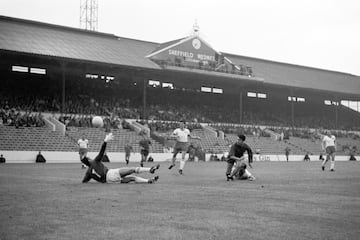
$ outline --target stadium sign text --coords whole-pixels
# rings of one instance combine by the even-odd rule
[[[189,52],[178,50],[169,49],[169,55],[171,55],[183,57],[190,60],[191,59],[195,58],[194,57],[202,61],[215,61],[215,58],[216,57],[203,54],[195,54],[191,52]]]

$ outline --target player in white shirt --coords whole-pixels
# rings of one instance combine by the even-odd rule
[[[336,139],[334,135],[330,135],[332,134],[329,132],[326,133],[328,134],[324,136],[322,142],[322,149],[326,154],[326,158],[323,160],[322,165],[322,169],[324,172],[326,163],[331,157],[331,162],[330,171],[335,171],[334,168],[335,161],[336,143]]]
[[[185,164],[185,157],[187,150],[188,152],[189,143],[188,139],[191,138],[196,139],[200,139],[200,137],[191,135],[189,129],[185,128],[185,121],[181,121],[180,124],[179,128],[175,129],[173,133],[171,134],[170,138],[174,138],[176,139],[176,143],[175,143],[172,161],[172,163],[169,167],[169,169],[172,169],[175,165],[176,157],[179,152],[183,153],[182,154],[182,158],[180,161],[179,173],[182,175]]]
[[[83,135],[81,139],[79,139],[77,143],[79,147],[79,152],[80,160],[81,160],[85,157],[86,157],[88,151],[88,147],[89,143],[88,139],[86,139],[84,135]],[[86,168],[87,167],[83,164],[82,163],[82,168]]]

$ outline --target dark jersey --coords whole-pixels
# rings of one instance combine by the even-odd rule
[[[139,144],[142,150],[149,150],[149,145],[151,145],[151,141],[146,139],[144,139],[140,141]]]
[[[244,156],[245,150],[248,154],[249,160],[249,162],[252,162],[253,156],[253,154],[251,148],[245,143],[236,143],[232,145],[230,150],[228,158],[229,157],[234,156],[240,158]]]
[[[86,157],[81,160],[88,168],[86,172],[82,182],[84,183],[89,181],[93,179],[99,182],[104,183],[106,182],[106,175],[108,171],[108,168],[100,161],[103,159],[106,147],[106,142],[104,142],[99,153],[94,160],[90,160],[90,159]]]
[[[130,153],[133,149],[131,145],[125,145],[124,149],[126,154],[130,154]]]

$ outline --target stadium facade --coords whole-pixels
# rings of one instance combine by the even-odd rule
[[[351,74],[302,66],[237,55],[218,51],[196,34],[164,43],[156,43],[120,37],[114,35],[26,20],[0,16],[0,68],[4,89],[24,88],[35,88],[61,98],[61,111],[65,111],[68,95],[82,93],[73,89],[79,85],[85,95],[91,81],[101,81],[102,86],[97,85],[100,92],[104,87],[111,88],[123,97],[128,98],[142,106],[141,118],[148,118],[147,106],[165,101],[177,104],[181,98],[183,106],[205,105],[216,106],[214,113],[235,115],[232,122],[244,123],[244,112],[262,112],[267,114],[289,126],[298,126],[297,121],[303,116],[327,117],[333,124],[324,128],[350,128],[359,126],[359,113],[341,105],[341,101],[360,101],[360,77]],[[220,111],[225,105],[229,113]]]

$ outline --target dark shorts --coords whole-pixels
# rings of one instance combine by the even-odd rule
[[[188,143],[186,142],[176,142],[175,146],[174,147],[174,152],[173,152],[174,154],[180,152],[187,152],[188,150]]]
[[[130,156],[130,152],[125,152],[125,156],[128,157]]]
[[[146,157],[149,155],[149,150],[143,149],[140,151],[141,155],[142,155]]]
[[[328,154],[332,154],[336,152],[335,147],[333,146],[330,146],[326,147],[326,153]]]
[[[86,148],[79,148],[79,154],[82,155],[86,155],[88,151]]]

